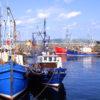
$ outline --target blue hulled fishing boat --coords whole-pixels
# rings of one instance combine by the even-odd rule
[[[3,21],[6,23],[4,24],[9,26],[5,26],[6,28],[5,33],[6,31],[5,35],[6,33],[5,37],[6,36],[5,42],[2,46],[1,44],[0,53],[0,96],[5,97],[3,98],[11,99],[11,100],[16,97],[23,93],[27,88],[27,79],[25,75],[27,70],[26,69],[23,64],[23,55],[17,54],[15,54],[14,50],[15,34],[16,30],[15,25],[15,21],[11,12],[10,8],[8,7],[6,8],[7,12],[7,20]]]
[[[96,56],[98,54],[94,52],[88,52],[84,51],[86,52],[74,50],[67,50],[67,56]],[[85,50],[88,49],[87,47]],[[91,49],[90,47],[89,49]]]
[[[64,78],[66,75],[66,68],[63,68],[62,64],[62,60],[60,56],[59,58],[59,56],[55,54],[54,50],[50,48],[48,44],[49,40],[47,36],[45,28],[46,20],[44,20],[44,31],[42,32],[38,32],[37,34],[39,37],[39,35],[41,36],[43,40],[42,39],[42,43],[39,44],[42,46],[38,46],[36,43],[35,36],[34,36],[36,33],[33,33],[33,49],[34,49],[33,52],[34,50],[33,57],[33,64],[31,68],[30,67],[31,71],[29,74],[30,74],[30,79],[34,81],[33,82],[37,80],[37,81],[50,86],[54,86],[58,87],[62,82]]]
[[[24,67],[16,63],[12,62],[8,62],[4,64],[0,64],[0,96],[2,96],[6,98],[12,99],[19,95],[26,90],[27,86],[27,81],[25,75],[26,71]]]
[[[40,56],[38,56],[38,65],[41,69],[41,74],[42,72],[41,77],[41,82],[44,84],[51,86],[57,87],[61,84],[63,80],[66,75],[66,68],[63,68],[62,63],[61,57],[57,56],[59,55],[53,54],[49,54],[48,52],[44,54],[43,54]]]

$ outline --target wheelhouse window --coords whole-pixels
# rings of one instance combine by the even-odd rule
[[[56,57],[54,57],[54,61],[56,61]]]
[[[45,62],[47,59],[47,57],[44,57]]]
[[[49,61],[52,61],[52,57],[49,57]]]

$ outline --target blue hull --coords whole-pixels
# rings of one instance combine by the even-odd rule
[[[22,66],[14,63],[13,65],[13,62],[11,62],[4,64],[0,64],[0,96],[1,96],[12,99],[13,98],[14,98],[23,92],[24,92],[24,91],[27,87],[27,78],[26,80],[25,75],[26,71],[25,68]]]
[[[97,55],[93,53],[89,54],[91,53],[84,53],[73,50],[67,50],[67,56],[95,56]]]
[[[36,71],[29,72],[28,77],[31,88],[33,87],[33,84],[39,84],[37,83],[49,85],[51,86],[55,86],[58,87],[62,82],[64,78],[66,75],[66,69],[64,68],[46,68],[38,72]]]
[[[64,78],[66,75],[66,69],[64,68],[57,68],[55,69],[49,69],[48,74],[44,74],[42,77],[42,83],[44,83],[48,85],[55,86],[59,86],[62,82]]]

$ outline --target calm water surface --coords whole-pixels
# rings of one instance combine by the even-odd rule
[[[100,100],[100,57],[81,57],[77,58],[77,57],[72,60],[70,58],[68,62],[66,62],[67,74],[67,76],[65,78],[63,82],[64,82],[64,85],[66,90],[66,94],[67,100]]]
[[[44,86],[40,85],[34,85],[34,89],[31,88],[31,92],[28,91],[28,93],[24,98],[23,96],[19,99],[16,100],[100,100],[100,57],[74,57],[70,58],[67,58],[68,61],[64,63],[64,67],[67,68],[67,74],[64,80],[63,81],[63,85],[62,83],[59,89],[53,88],[49,88],[49,87],[44,89]],[[40,91],[44,90],[43,91],[43,92]]]

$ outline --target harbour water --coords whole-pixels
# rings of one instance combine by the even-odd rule
[[[67,74],[64,80],[63,79],[63,84],[58,88],[60,89],[54,88],[46,87],[40,84],[35,84],[33,90],[32,88],[27,91],[27,94],[26,94],[18,99],[16,100],[100,100],[100,57],[70,57],[72,58],[67,58],[68,61],[64,63],[64,67],[68,68],[67,69]],[[5,100],[4,98],[3,100]]]
[[[45,100],[100,100],[100,57],[73,57],[75,58],[71,57],[73,58],[68,58],[68,60],[65,64],[64,62],[64,67],[68,68],[67,69],[67,74],[63,82],[63,85],[61,86],[62,88],[58,91],[60,92],[56,92],[52,91],[52,93],[49,89],[49,91],[46,91],[45,96]],[[43,100],[41,97],[40,100],[42,99]]]
[[[100,100],[100,57],[77,57],[72,60],[70,58],[70,61],[66,62],[67,71],[67,75],[64,80],[63,83],[64,81],[64,85],[66,90],[66,94],[67,100]]]

